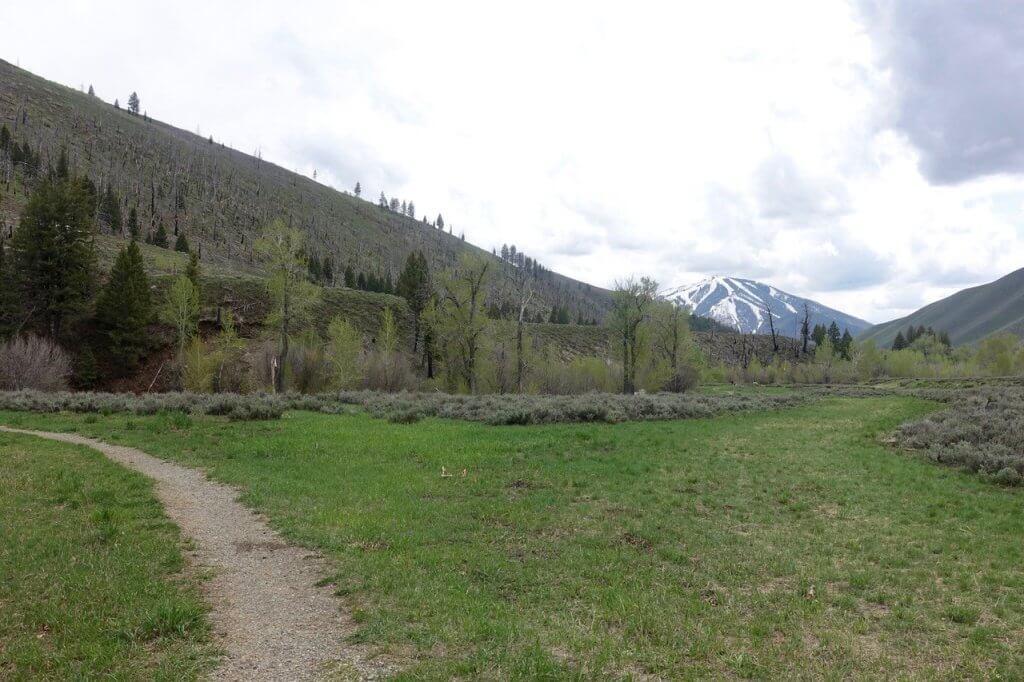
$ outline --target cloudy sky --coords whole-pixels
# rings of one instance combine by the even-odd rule
[[[889,319],[956,290],[996,278],[1024,264],[1024,5],[1007,0],[978,3],[913,0],[722,1],[711,3],[560,1],[503,3],[459,2],[223,2],[81,2],[14,3],[3,9],[5,30],[0,57],[72,87],[94,85],[99,96],[111,101],[137,90],[149,115],[262,156],[344,190],[360,181],[366,193],[413,199],[419,211],[443,216],[471,241],[486,248],[512,242],[559,271],[602,286],[630,273],[651,274],[665,285],[686,284],[711,273],[756,278],[877,322]]]

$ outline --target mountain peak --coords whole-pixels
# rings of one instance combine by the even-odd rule
[[[770,329],[768,314],[770,308],[777,334],[799,338],[805,303],[810,313],[810,324],[829,324],[834,320],[840,328],[847,328],[855,335],[871,326],[869,322],[823,305],[817,302],[784,292],[771,285],[753,280],[728,276],[709,276],[693,284],[672,289],[665,293],[665,298],[690,309],[694,314],[711,318],[722,324],[744,333],[768,333]]]

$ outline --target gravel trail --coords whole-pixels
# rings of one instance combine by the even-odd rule
[[[259,516],[236,501],[237,490],[210,480],[200,471],[161,460],[136,449],[108,444],[75,434],[31,431],[1,427],[0,429],[94,448],[113,460],[156,481],[156,493],[167,514],[196,545],[189,558],[193,566],[213,574],[200,585],[211,610],[210,618],[216,637],[227,654],[211,677],[216,680],[307,680],[327,677],[349,679],[380,679],[395,671],[386,661],[369,658],[366,649],[345,642],[354,625],[329,587],[316,587],[316,583],[332,571],[318,555],[287,543]]]

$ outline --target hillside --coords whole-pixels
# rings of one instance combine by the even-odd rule
[[[817,324],[830,325],[834,320],[841,329],[847,328],[855,335],[871,326],[871,323],[813,301],[784,292],[764,283],[731,277],[711,277],[689,286],[680,287],[667,293],[665,297],[689,308],[694,314],[712,319],[729,328],[743,333],[766,334],[770,332],[768,313],[770,307],[777,335],[799,338],[805,303],[810,315],[809,323],[812,328]]]
[[[278,217],[305,230],[312,256],[330,257],[338,274],[348,265],[356,271],[395,279],[408,253],[421,249],[434,270],[446,267],[464,253],[491,255],[454,235],[368,201],[335,190],[262,159],[142,115],[133,115],[95,97],[43,79],[0,59],[0,122],[9,128],[13,142],[30,147],[44,166],[55,165],[62,149],[66,149],[72,167],[87,174],[101,190],[110,184],[125,216],[135,207],[144,234],[162,223],[172,236],[184,232],[192,248],[199,251],[204,264],[244,273],[258,271],[253,252],[254,241],[266,224]],[[554,305],[567,307],[572,318],[603,318],[609,304],[608,291],[545,270],[538,276],[537,312],[545,313]],[[29,194],[21,172],[0,166],[0,222],[4,236],[16,228],[18,214]]]
[[[872,340],[881,346],[887,347],[891,345],[897,333],[911,325],[930,327],[938,331],[946,331],[954,345],[970,344],[992,334],[1005,331],[1024,335],[1024,269],[1020,269],[990,283],[966,289],[924,307],[908,316],[875,326],[865,331],[859,338],[863,340]]]

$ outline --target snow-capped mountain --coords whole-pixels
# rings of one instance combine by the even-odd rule
[[[665,298],[688,308],[696,315],[712,318],[724,325],[745,333],[769,333],[768,309],[770,308],[777,334],[798,338],[806,304],[810,314],[810,326],[821,324],[829,325],[834,320],[841,330],[847,328],[853,336],[873,325],[868,322],[808,299],[792,295],[760,282],[730,277],[710,277],[695,284],[674,289],[665,294]]]

